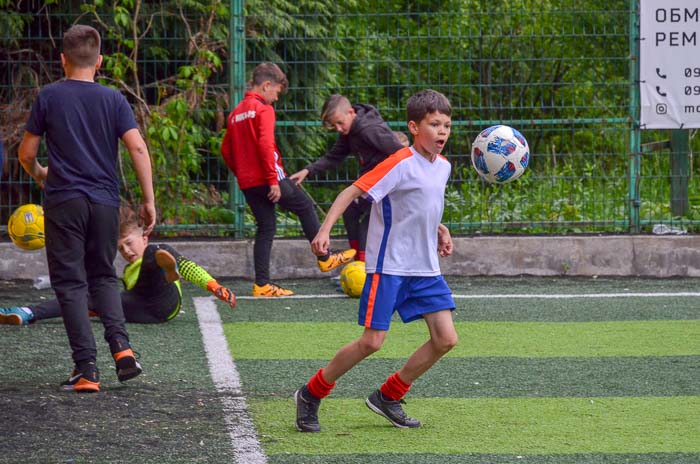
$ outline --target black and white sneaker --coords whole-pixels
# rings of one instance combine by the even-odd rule
[[[366,403],[367,407],[374,412],[384,417],[392,423],[395,427],[404,428],[416,428],[421,426],[420,420],[408,417],[402,408],[401,404],[405,404],[404,400],[389,400],[385,399],[380,390],[376,390],[367,398]]]
[[[320,426],[318,418],[318,412],[321,400],[316,398],[308,392],[306,385],[305,385],[294,393],[294,398],[296,406],[296,428],[301,432],[320,432]]]

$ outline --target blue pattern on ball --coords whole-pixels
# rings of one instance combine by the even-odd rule
[[[474,147],[474,154],[476,155],[474,158],[474,162],[476,169],[485,174],[489,173],[488,167],[484,158],[484,154],[478,147]]]
[[[505,182],[513,176],[515,172],[515,167],[513,163],[508,162],[503,165],[499,171],[494,174],[494,176],[498,182]]]

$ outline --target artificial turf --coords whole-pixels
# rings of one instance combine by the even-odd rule
[[[455,326],[461,342],[445,357],[483,357],[504,356],[529,358],[550,357],[652,356],[678,356],[698,354],[700,343],[700,321],[616,321],[606,322],[549,323],[545,322],[457,322]],[[355,324],[342,322],[276,323],[252,322],[227,325],[225,331],[237,359],[274,359],[282,356],[289,359],[329,359],[342,346],[360,335],[362,329]],[[417,321],[409,324],[394,323],[387,335],[382,349],[372,356],[382,358],[406,357],[429,337],[424,322]]]
[[[256,424],[262,433],[262,442],[268,454],[355,454],[360,450],[364,453],[434,453],[439,454],[494,453],[504,454],[637,453],[700,453],[700,442],[696,440],[700,433],[697,415],[700,405],[700,397],[596,397],[587,398],[410,398],[404,408],[409,415],[420,419],[425,424],[419,429],[397,429],[365,407],[363,398],[328,399],[323,402],[319,413],[322,429],[321,434],[304,434],[296,431],[293,424],[294,404],[288,399],[257,400],[250,403]],[[679,424],[686,424],[683,433],[679,433]]]
[[[311,435],[295,432],[292,393],[344,343],[358,336],[362,329],[356,323],[357,300],[346,298],[320,299],[240,300],[235,312],[217,302],[268,464],[489,464],[493,463],[564,464],[680,464],[700,462],[698,413],[700,393],[700,314],[697,296],[539,300],[458,299],[455,314],[461,344],[415,384],[407,397],[406,410],[426,423],[420,430],[397,430],[363,406],[364,397],[400,366],[414,347],[426,338],[425,325],[419,322],[405,326],[397,321],[388,335],[386,348],[344,376],[321,410],[323,433]],[[129,325],[131,336],[145,369],[140,377],[124,384],[117,383],[99,324],[95,322],[103,391],[92,396],[58,392],[57,384],[67,376],[71,362],[61,320],[45,321],[26,328],[0,326],[0,415],[4,427],[0,448],[0,462],[149,463],[232,463],[234,453],[222,406],[225,393],[218,393],[211,380],[191,296],[205,296],[202,290],[186,284],[183,314],[165,325]],[[495,294],[559,294],[625,292],[696,292],[698,279],[447,278],[455,294],[469,296]],[[50,291],[35,291],[25,282],[0,282],[0,301],[4,307],[51,297]],[[304,295],[337,295],[334,281],[326,278],[280,282]],[[250,293],[250,282],[222,281],[240,294]]]

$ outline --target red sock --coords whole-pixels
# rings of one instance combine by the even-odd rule
[[[356,261],[360,261],[365,262],[365,252],[364,250],[362,251],[358,251],[355,258]]]
[[[329,395],[336,384],[336,381],[331,384],[326,382],[322,375],[322,369],[319,369],[315,375],[311,377],[311,378],[307,384],[307,388],[310,394],[319,399],[323,399]]]
[[[401,380],[397,373],[390,375],[384,384],[380,388],[381,392],[384,397],[390,400],[395,401],[402,399],[409,390],[412,384],[408,384]]]
[[[359,252],[359,240],[349,240],[349,247]]]

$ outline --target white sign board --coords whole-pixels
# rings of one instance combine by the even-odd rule
[[[642,129],[663,129],[700,128],[700,0],[640,0],[640,75],[641,115],[640,120]]]

